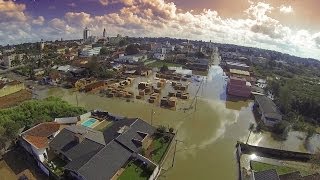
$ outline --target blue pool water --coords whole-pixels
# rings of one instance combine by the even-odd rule
[[[82,125],[90,128],[97,120],[92,118],[90,119],[89,119],[81,124]]]

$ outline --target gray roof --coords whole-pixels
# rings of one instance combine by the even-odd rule
[[[269,98],[265,96],[257,95],[256,94],[255,99],[258,104],[261,111],[267,119],[268,118],[279,120],[282,120],[282,116],[274,102]]]
[[[84,138],[92,141],[102,145],[106,145],[105,144],[104,138],[102,132],[92,130],[83,126],[73,125],[74,126],[69,126],[60,131],[56,137],[49,143],[49,145],[52,149],[57,150],[64,152],[65,152],[72,148],[78,144],[75,140],[75,134],[80,134],[85,137]]]
[[[126,163],[132,155],[132,152],[127,149],[118,143],[114,141],[111,141],[108,145],[99,152],[92,158],[83,166],[78,170],[78,172],[84,179],[91,180],[102,180],[111,179],[118,170],[126,164]]]
[[[114,121],[112,125],[106,129],[103,133],[105,141],[106,145],[107,144],[119,136],[118,130],[119,131],[121,127],[126,126],[130,126],[137,120],[135,119],[120,119],[122,120],[118,120]]]
[[[105,147],[102,145],[87,139],[84,140],[73,148],[63,154],[71,160],[65,167],[65,169],[76,171],[80,168],[86,163],[93,157],[102,149]]]
[[[280,180],[301,180],[302,177],[299,171],[295,171],[297,172],[287,173],[289,174],[284,174],[279,176]]]
[[[270,170],[262,171],[258,172],[254,172],[253,174],[254,176],[254,180],[280,180],[278,175],[276,171],[277,170],[272,169]]]
[[[104,137],[102,132],[94,130],[93,129],[78,125],[73,125],[75,126],[68,126],[66,129],[74,133],[76,133],[84,135],[85,138],[100,144],[105,145],[106,145],[105,140],[104,142]]]
[[[74,133],[70,131],[65,128],[64,129],[60,131],[54,139],[49,143],[49,147],[55,150],[60,150],[64,152],[75,146],[78,143],[74,142]]]
[[[137,152],[141,147],[136,145],[133,140],[142,141],[146,134],[153,135],[156,130],[157,129],[140,119],[124,119],[122,120],[114,121],[112,126],[106,129],[104,133],[81,126],[71,126],[64,129],[51,141],[50,146],[53,150],[58,150],[71,161],[65,166],[65,169],[73,171],[80,175],[85,179],[90,180],[100,180],[111,179],[116,172],[129,160],[133,153]],[[74,137],[82,135],[84,138],[79,144]],[[118,131],[125,126],[129,127],[121,135]]]
[[[136,152],[140,150],[141,146],[139,143],[137,145],[136,140],[141,142],[144,138],[144,135],[142,134],[146,134],[150,136],[153,135],[156,130],[157,129],[140,119],[137,119],[130,127],[129,129],[118,137],[115,140],[119,142],[130,149],[134,152]]]

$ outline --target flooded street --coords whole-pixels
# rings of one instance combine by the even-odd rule
[[[182,179],[186,180],[197,179],[210,179],[233,180],[237,178],[237,170],[235,154],[235,145],[238,140],[245,141],[247,137],[249,124],[255,120],[252,111],[253,101],[245,101],[236,102],[226,101],[226,93],[225,95],[226,81],[222,69],[218,66],[212,66],[207,76],[204,80],[203,87],[199,86],[199,82],[190,83],[188,91],[192,98],[200,87],[198,95],[196,112],[193,108],[185,112],[180,108],[175,111],[164,109],[140,100],[134,100],[134,102],[128,102],[115,98],[111,98],[102,97],[96,94],[86,94],[60,88],[53,88],[37,92],[39,97],[56,96],[60,97],[73,105],[77,105],[77,97],[79,106],[85,107],[89,110],[98,109],[129,117],[138,117],[153,124],[154,126],[163,125],[167,127],[173,127],[178,130],[177,138],[178,140],[174,165],[172,168],[173,156],[173,149],[169,154],[164,164],[163,170],[160,179]],[[274,141],[268,133],[264,134],[260,134],[252,135],[249,142],[256,145],[274,146],[275,148],[279,148],[277,142]],[[183,102],[177,102],[184,107],[189,107],[193,99]],[[153,110],[155,113],[151,122],[151,115]],[[138,78],[136,81],[148,80]],[[288,144],[291,143],[290,138]],[[286,148],[286,143],[283,148]]]
[[[108,111],[113,113],[130,117],[139,117],[151,123],[151,111],[155,111],[153,119],[153,125],[164,125],[168,127],[173,127],[178,130],[177,139],[182,142],[177,144],[177,148],[174,167],[172,169],[173,150],[169,155],[166,160],[164,167],[167,171],[163,171],[160,179],[196,179],[200,177],[203,179],[235,179],[237,176],[234,154],[234,147],[237,140],[245,140],[248,133],[247,129],[251,121],[254,121],[251,109],[252,103],[246,102],[235,103],[237,102],[226,103],[225,89],[226,83],[221,67],[213,66],[205,78],[203,87],[199,90],[197,104],[197,111],[191,110],[185,112],[181,110],[174,111],[161,108],[141,101],[129,102],[115,98],[111,99],[94,94],[85,94],[59,88],[54,88],[37,92],[40,97],[57,96],[75,105],[77,104],[76,93],[77,93],[79,105],[88,109],[99,109]],[[188,91],[192,96],[199,88],[199,83],[192,83],[189,87]],[[189,107],[192,99],[182,104]]]

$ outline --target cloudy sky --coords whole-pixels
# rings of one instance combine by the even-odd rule
[[[217,42],[229,43],[275,50],[299,56],[320,59],[320,21],[319,0],[201,0],[13,0],[0,0],[0,45],[39,41],[41,38],[46,40],[82,38],[82,28],[87,26],[91,29],[94,35],[101,36],[105,27],[109,36],[119,34],[140,37],[148,36],[155,37],[162,36],[184,38]]]

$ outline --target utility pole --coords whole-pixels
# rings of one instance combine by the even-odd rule
[[[76,96],[77,108],[79,105],[78,96],[76,92]]]
[[[153,109],[152,108],[151,115],[151,125],[153,125],[153,116],[155,113]]]
[[[195,108],[194,112],[198,111],[197,110],[197,102],[198,96],[196,96],[195,103]]]
[[[175,140],[174,154],[173,157],[172,166],[173,168],[175,160],[176,150],[177,142],[179,141]]]
[[[172,164],[172,168],[174,165],[176,153],[177,143],[179,142],[184,143],[184,142],[179,140],[175,138],[175,144],[173,157]],[[175,135],[175,137],[177,137],[178,131],[178,129]]]

